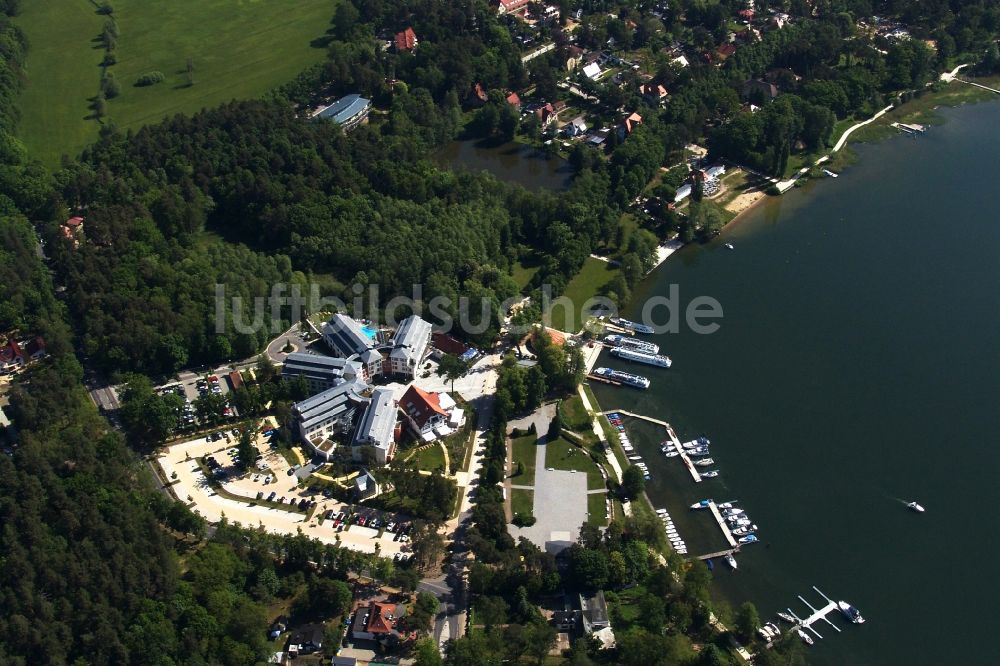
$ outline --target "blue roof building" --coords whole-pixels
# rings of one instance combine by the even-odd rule
[[[354,128],[367,118],[371,107],[371,101],[355,93],[344,97],[317,113],[316,117],[330,120],[342,126],[345,132]]]

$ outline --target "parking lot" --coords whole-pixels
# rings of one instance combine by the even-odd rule
[[[378,544],[381,555],[394,558],[408,557],[407,524],[395,517],[366,507],[347,505],[298,485],[298,477],[289,474],[289,464],[281,454],[270,448],[265,432],[273,427],[273,423],[264,422],[257,443],[261,458],[249,472],[242,474],[235,466],[235,437],[201,437],[169,447],[158,460],[175,496],[210,522],[218,522],[223,516],[246,527],[263,529],[272,533],[294,535],[300,530],[308,537],[360,551],[374,553]],[[213,457],[224,491],[246,499],[241,500],[220,496],[209,483],[198,461]],[[315,503],[315,508],[309,520],[303,512],[310,503]],[[261,500],[281,501],[282,506],[259,503],[258,492]],[[395,531],[387,530],[389,522]]]

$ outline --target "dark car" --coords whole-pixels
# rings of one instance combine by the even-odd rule
[[[269,501],[273,501],[274,497],[276,496],[276,492],[272,491],[269,495],[267,499]]]

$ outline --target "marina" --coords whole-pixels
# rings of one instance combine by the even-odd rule
[[[864,619],[855,607],[844,601],[833,601],[815,586],[811,586],[813,590],[825,600],[826,604],[819,608],[815,607],[801,595],[797,595],[798,599],[809,608],[812,613],[804,618],[799,617],[791,608],[786,609],[787,613],[779,613],[778,616],[782,619],[788,621],[790,616],[794,622],[792,629],[803,635],[802,630],[807,630],[821,640],[823,636],[812,626],[821,620],[828,624],[839,633],[843,631],[827,617],[830,613],[837,612],[854,624],[864,624]],[[810,644],[805,638],[802,639]]]

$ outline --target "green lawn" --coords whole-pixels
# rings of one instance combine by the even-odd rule
[[[599,294],[619,273],[618,269],[608,263],[588,256],[581,269],[568,284],[561,298],[555,301],[547,314],[550,319],[548,325],[558,330],[574,333],[582,328],[584,322],[582,314],[584,305],[587,300]],[[563,307],[564,299],[568,299],[573,307]]]
[[[539,269],[540,265],[533,265],[529,262],[522,261],[515,264],[512,269],[512,277],[520,289],[525,289]]]
[[[121,95],[108,103],[108,116],[121,128],[136,128],[176,113],[190,113],[234,99],[256,97],[292,79],[306,67],[323,59],[325,51],[309,43],[324,36],[334,12],[336,0],[173,0],[169,2],[117,0],[113,3],[119,28],[116,65],[111,68],[122,87]],[[75,155],[98,136],[98,123],[91,118],[90,100],[98,91],[104,49],[95,41],[106,18],[95,13],[95,4],[86,0],[38,0],[26,3],[16,22],[26,33],[31,45],[27,63],[29,82],[20,100],[22,115],[19,132],[31,155],[53,166],[62,154]],[[141,88],[133,86],[139,75],[156,70],[166,74],[164,82]],[[193,61],[195,85],[187,87],[185,70],[188,57]]]
[[[533,515],[533,490],[511,489],[511,508],[512,514]]]
[[[517,463],[521,461],[523,468],[523,474],[512,477],[512,483],[516,485],[521,485],[530,486],[534,485],[537,440],[535,435],[526,435],[512,440],[512,460],[516,471]]]
[[[580,473],[587,473],[587,487],[589,491],[605,487],[605,482],[596,464],[586,451],[560,437],[548,443],[546,449],[546,467],[561,470],[575,470]]]
[[[578,394],[574,395],[560,402],[560,407],[563,425],[570,430],[578,432],[592,432],[591,423],[591,418],[584,407],[581,399]]]
[[[604,526],[608,524],[607,515],[607,508],[606,503],[607,495],[603,493],[599,494],[588,494],[588,523],[597,526]]]
[[[443,470],[445,464],[444,455],[440,445],[435,444],[417,452],[409,462],[412,467],[416,469],[434,472],[439,469]]]

